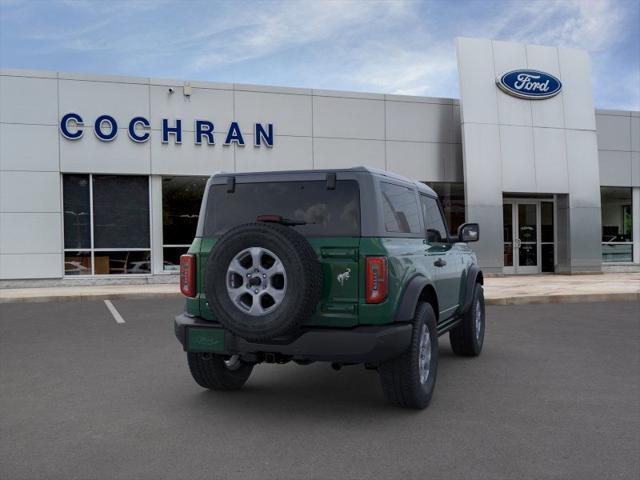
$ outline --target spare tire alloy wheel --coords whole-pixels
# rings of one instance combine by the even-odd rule
[[[215,320],[221,323],[227,330],[244,339],[253,342],[263,342],[292,333],[306,320],[313,315],[319,303],[322,289],[322,269],[317,255],[306,238],[290,227],[271,223],[248,223],[232,228],[219,238],[209,256],[204,278],[206,297]]]
[[[246,313],[253,316],[263,316],[276,309],[283,301],[287,288],[287,276],[283,263],[277,255],[268,249],[260,247],[250,247],[238,253],[231,261],[227,270],[227,291],[230,299],[237,308]]]

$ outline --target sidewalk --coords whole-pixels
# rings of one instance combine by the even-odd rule
[[[640,300],[640,273],[611,273],[598,275],[547,275],[494,277],[485,279],[485,296],[487,304],[500,305],[554,303],[570,303],[627,300]],[[118,285],[36,288],[0,289],[0,303],[64,301],[91,301],[107,299],[123,299],[180,297],[179,288],[177,284],[146,284],[142,285]]]
[[[577,303],[630,300],[640,300],[640,273],[608,273],[597,275],[537,275],[494,277],[485,279],[485,296],[488,304],[501,305],[554,303]]]

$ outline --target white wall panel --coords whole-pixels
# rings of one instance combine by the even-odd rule
[[[58,125],[58,107],[57,80],[51,79],[5,76],[0,76],[0,122],[7,123],[17,123],[51,125]]]
[[[560,69],[562,73],[563,93],[562,95],[565,115],[565,127],[571,129],[583,129],[592,130],[596,129],[592,95],[591,70],[588,53],[584,50],[567,48],[558,48],[559,55]]]
[[[450,105],[386,101],[386,135],[388,140],[403,140],[427,142],[445,142],[449,143],[453,141],[453,107]]]
[[[502,172],[502,190],[506,192],[536,192],[536,173],[534,156],[533,151],[533,130],[529,127],[500,125],[500,133]]]
[[[463,182],[464,180],[463,160],[462,153],[462,145],[458,143],[455,144],[450,144],[449,147],[451,151],[450,159],[451,160],[445,163],[445,171],[443,181],[450,182]]]
[[[521,68],[526,68],[527,63],[526,58],[526,50],[524,44],[511,42],[493,41],[492,44],[493,49],[494,77],[497,77],[509,71]],[[529,126],[532,124],[530,103],[514,97],[496,89],[499,124],[510,125]]]
[[[396,173],[418,180],[435,182],[444,181],[445,171],[445,164],[450,161],[451,152],[447,144],[439,144],[419,142],[410,142],[388,141],[386,146],[387,152],[387,170]]]
[[[598,144],[598,148],[602,150],[614,150],[631,151],[631,116],[609,115],[597,114],[596,119]]]
[[[453,112],[452,110],[453,115],[452,124],[452,143],[462,143],[461,128],[460,106],[458,105],[453,107]]]
[[[72,112],[80,114],[86,126],[93,125],[98,116],[105,114],[113,116],[118,123],[118,127],[126,129],[130,120],[136,116],[143,116],[149,119],[149,86],[144,84],[102,82],[69,80],[59,80],[60,116]]]
[[[61,213],[0,213],[0,248],[2,254],[35,253],[58,253],[62,251],[61,238]]]
[[[300,169],[309,169],[313,168],[312,157],[312,139],[308,137],[280,137],[276,139],[277,143],[271,150],[264,147],[257,148],[249,144],[245,147],[236,147],[236,169],[238,172],[247,171],[262,171],[277,170]],[[253,143],[253,137],[249,138]]]
[[[327,168],[345,168],[362,165],[385,169],[385,141],[375,140],[338,139],[324,138],[318,138],[314,140],[314,168],[318,169]]]
[[[534,151],[537,191],[541,193],[569,193],[567,160],[566,155],[566,147],[564,130],[560,129],[544,128],[536,128],[533,129],[534,147]]]
[[[385,100],[385,94],[366,92],[344,91],[337,90],[333,90],[313,89],[312,94],[319,97],[330,97],[345,98],[360,99]]]
[[[313,89],[289,87],[267,85],[245,84],[233,83],[235,84],[230,84],[234,91],[245,91],[265,93],[283,93],[288,94],[313,95]],[[209,86],[209,88],[215,88],[211,82],[206,82],[205,86]],[[195,84],[200,82],[194,82]]]
[[[58,77],[61,80],[69,80],[86,81],[108,83],[116,83],[123,84],[121,83],[149,85],[149,78],[145,77],[141,77],[120,75],[104,75],[67,72],[59,72]]]
[[[151,103],[151,111],[150,116],[151,128],[155,130],[161,130],[163,117],[169,119],[169,124],[173,126],[176,118],[182,120],[183,142],[188,141],[193,142],[193,135],[185,135],[185,131],[194,132],[194,120],[207,120],[214,123],[214,132],[226,132],[233,117],[233,92],[228,90],[220,90],[193,88],[191,96],[187,97],[182,94],[182,88],[176,88],[173,94],[169,94],[167,86],[150,86]]]
[[[633,151],[640,152],[640,117],[636,116],[631,116],[631,150]]]
[[[502,205],[501,163],[499,133],[498,125],[485,124],[465,123],[463,127],[463,136],[465,192],[467,204],[478,206],[495,206]]]
[[[461,114],[463,122],[498,123],[497,100],[497,91],[493,63],[493,52],[490,40],[486,40],[463,38],[457,38],[456,42],[458,61],[458,68],[461,97],[465,100],[461,105]]]
[[[600,184],[603,186],[632,186],[632,157],[631,152],[599,150],[600,176]]]
[[[0,254],[0,280],[28,279],[61,278],[63,259],[62,254]]]
[[[240,124],[242,131],[252,133],[255,122],[270,123],[274,124],[274,135],[312,136],[312,99],[311,95],[277,94],[235,91],[235,118]]]
[[[530,102],[532,117],[533,126],[540,126],[558,128],[564,128],[564,114],[562,96],[562,92],[554,97],[540,101],[536,101]],[[559,66],[558,51],[556,47],[533,45],[526,45],[527,64],[530,69],[543,71],[553,75],[562,81],[562,77]]]
[[[59,172],[34,172],[6,171],[0,173],[0,212],[59,212],[61,208],[60,176]]]
[[[150,143],[154,141],[160,141],[159,132],[152,132],[150,140],[144,143],[137,143],[131,140],[126,129],[119,129],[117,137],[109,142],[103,142],[96,137],[92,127],[85,127],[84,136],[78,140],[69,140],[65,138],[60,138],[61,171],[66,172],[141,174],[150,174]],[[170,145],[171,149],[176,149],[180,146]]]
[[[640,187],[640,152],[631,152],[632,174],[632,185],[635,187]]]
[[[151,173],[162,175],[211,175],[217,171],[234,172],[234,148],[243,149],[253,149],[253,137],[244,136],[246,147],[224,146],[225,134],[219,133],[214,135],[216,145],[208,145],[204,143],[198,146],[189,138],[183,136],[183,144],[169,143],[164,145],[158,132],[153,132],[152,138],[146,143],[151,145]],[[280,138],[275,139],[280,142]]]
[[[570,193],[569,198],[571,207],[600,207],[600,182],[599,175],[595,174],[599,169],[596,134],[592,131],[574,130],[565,130],[566,139],[567,159],[569,186]]]
[[[59,171],[58,128],[53,125],[34,125],[0,124],[0,170],[23,170],[46,171]]]
[[[385,122],[384,101],[375,100],[328,97],[313,97],[313,122],[314,136],[319,137],[374,139],[384,140]]]

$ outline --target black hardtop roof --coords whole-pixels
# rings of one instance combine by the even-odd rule
[[[263,176],[268,177],[271,182],[278,178],[284,178],[291,175],[318,174],[325,174],[334,173],[338,174],[343,172],[369,174],[372,175],[398,181],[415,186],[418,190],[433,196],[438,196],[430,187],[423,183],[395,173],[372,167],[366,166],[355,166],[355,167],[339,169],[307,169],[293,170],[271,171],[239,172],[215,172],[211,178],[212,180],[217,177],[221,178],[236,177],[240,179],[243,177],[259,177]]]

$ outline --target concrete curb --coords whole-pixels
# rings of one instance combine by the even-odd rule
[[[616,293],[590,294],[591,293],[571,294],[543,295],[529,295],[491,298],[486,298],[486,304],[499,306],[514,305],[541,304],[578,303],[610,302],[617,301],[640,301],[640,292],[618,292]]]
[[[175,292],[137,292],[133,293],[109,293],[87,294],[36,296],[8,297],[0,297],[0,304],[19,303],[34,303],[57,302],[84,302],[106,300],[129,299],[143,299],[166,298],[178,298],[182,294]]]
[[[588,293],[547,295],[532,295],[497,297],[486,297],[487,305],[503,306],[510,305],[545,304],[576,303],[608,302],[617,301],[640,301],[640,292],[620,292],[614,293],[592,294]],[[182,295],[177,292],[134,292],[130,293],[122,292],[105,293],[72,294],[33,296],[0,297],[0,304],[17,303],[71,302],[84,302],[105,300],[132,299],[177,298]]]

